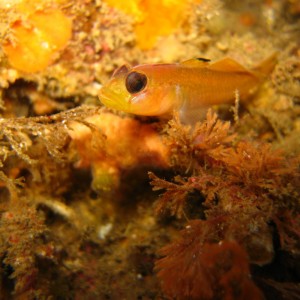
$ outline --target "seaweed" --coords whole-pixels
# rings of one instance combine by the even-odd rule
[[[54,210],[64,204],[54,198],[57,198],[67,191],[70,178],[70,171],[74,160],[68,156],[66,149],[70,141],[68,122],[85,122],[84,118],[91,113],[99,110],[99,108],[87,107],[81,107],[76,109],[51,116],[24,118],[1,119],[0,125],[1,133],[0,139],[1,145],[1,169],[0,173],[1,187],[0,191],[2,198],[0,204],[1,209],[0,230],[0,248],[1,260],[4,268],[11,268],[9,279],[13,281],[13,287],[10,292],[16,296],[28,299],[39,297],[42,288],[44,294],[45,285],[41,283],[41,267],[38,263],[38,258],[42,257],[51,261],[54,260],[51,238],[48,237],[49,229],[45,222],[45,217],[40,205],[48,205]],[[4,186],[9,193],[9,198],[5,193]],[[56,213],[63,210],[56,209]]]
[[[66,149],[70,143],[70,139],[68,123],[78,121],[84,123],[84,118],[91,113],[98,111],[98,108],[84,106],[79,108],[51,116],[46,116],[26,118],[2,118],[0,121],[0,129],[1,133],[0,138],[1,146],[0,150],[1,168],[6,167],[10,165],[9,161],[14,159],[14,168],[19,169],[19,174],[23,168],[30,171],[36,181],[41,181],[43,176],[43,180],[49,183],[51,170],[54,171],[55,167],[59,165],[61,167],[67,163],[69,159]],[[12,193],[13,191],[13,183],[15,179],[18,186],[21,181],[16,178],[11,178],[2,171],[2,179]],[[45,160],[43,164],[43,169],[40,168],[41,159]]]
[[[164,247],[159,251],[164,257],[156,262],[157,275],[162,281],[162,287],[168,297],[179,299],[264,299],[263,295],[251,280],[250,275],[250,271],[247,254],[243,248],[235,241],[225,240],[220,239],[221,230],[217,225],[219,220],[204,221],[198,220],[194,220],[189,222],[185,229],[181,232],[181,239]]]
[[[121,1],[29,0],[0,2],[0,110],[0,299],[177,299],[204,298],[217,299],[262,298],[260,287],[266,299],[299,298],[299,134],[299,20],[299,1],[221,1],[217,0],[187,1],[129,1],[122,12]],[[192,127],[182,125],[176,115],[166,127],[165,120],[134,116],[89,105],[99,105],[98,91],[115,69],[124,64],[176,63],[195,57],[205,57],[212,60],[230,57],[249,67],[275,51],[279,51],[278,63],[270,77],[249,102],[240,102],[237,90],[233,125],[222,120],[231,118],[224,108],[218,108],[220,118],[210,111],[205,120]],[[68,36],[68,43],[60,46],[40,26],[55,23],[54,10],[72,20],[72,34]],[[11,58],[6,46],[19,44],[20,50],[13,54],[17,60],[33,43],[35,52],[29,68],[19,68]],[[31,35],[31,40],[16,39],[21,28]],[[147,175],[148,171],[155,192],[151,192]],[[33,23],[33,16],[41,16],[40,24]],[[57,31],[54,39],[61,37],[61,32]],[[45,57],[46,65],[39,59]]]
[[[47,231],[42,214],[38,211],[33,203],[25,199],[18,199],[21,201],[11,202],[2,215],[0,225],[0,236],[1,238],[0,249],[2,264],[9,266],[14,269],[9,278],[14,279],[14,293],[18,296],[22,295],[28,297],[35,294],[38,291],[34,289],[38,274],[38,268],[36,265],[36,254],[42,251],[46,251],[47,246],[42,237]]]
[[[10,118],[2,119],[0,125],[4,128],[2,136],[2,164],[0,196],[1,218],[0,234],[1,238],[0,250],[3,269],[1,275],[4,279],[10,281],[11,287],[0,286],[0,290],[15,296],[32,299],[55,294],[51,281],[54,276],[58,296],[75,294],[79,297],[86,293],[84,286],[88,286],[90,298],[106,293],[109,278],[101,279],[100,273],[106,272],[107,257],[111,254],[113,262],[116,250],[110,254],[108,250],[102,261],[96,261],[94,268],[90,267],[90,258],[95,260],[95,254],[88,251],[103,252],[101,244],[105,243],[106,237],[115,226],[114,219],[117,214],[118,201],[104,201],[113,198],[113,192],[119,199],[118,186],[104,181],[103,177],[116,176],[117,182],[121,182],[122,171],[132,166],[144,168],[149,165],[166,166],[166,149],[162,144],[159,136],[152,125],[143,124],[131,118],[117,116],[102,108],[89,106],[81,106],[75,109],[49,116]],[[134,147],[130,147],[138,136],[140,141]]]
[[[279,235],[281,249],[295,254],[299,252],[299,224],[298,219],[300,207],[299,196],[299,158],[286,157],[280,149],[272,149],[271,145],[263,142],[247,138],[237,138],[229,124],[218,119],[216,115],[209,111],[206,120],[193,128],[180,124],[177,119],[170,121],[165,132],[166,143],[171,147],[171,155],[170,159],[178,175],[171,180],[161,179],[150,172],[149,176],[154,190],[165,190],[156,203],[156,214],[168,212],[178,218],[189,217],[187,206],[190,198],[187,196],[197,190],[200,194],[198,202],[190,203],[196,211],[198,205],[204,213],[204,217],[200,214],[191,216],[196,219],[188,223],[187,228],[183,233],[181,240],[176,241],[162,249],[161,253],[164,257],[158,260],[156,264],[159,276],[167,294],[177,295],[178,299],[217,299],[221,296],[203,294],[199,291],[195,292],[197,276],[202,280],[203,275],[201,270],[208,262],[201,259],[201,254],[196,261],[193,257],[196,251],[194,247],[198,247],[197,253],[206,253],[206,243],[219,243],[225,241],[234,241],[240,247],[246,250],[247,255],[245,261],[261,266],[270,263],[274,257],[275,251],[273,241],[276,235]],[[171,275],[171,270],[179,273],[183,269],[190,275]],[[213,240],[202,232],[217,233]],[[204,288],[211,290],[210,284],[203,280]],[[219,265],[217,258],[211,258],[211,264]],[[205,269],[209,277],[215,276]],[[227,299],[235,299],[232,295]],[[176,281],[174,276],[180,277]],[[177,283],[183,281],[182,286]]]
[[[184,126],[180,123],[178,115],[175,115],[174,119],[169,122],[169,127],[166,129],[168,133],[165,137],[164,141],[170,150],[171,156],[170,160],[173,167],[181,169],[187,172],[192,171],[200,165],[204,165],[213,159],[218,159],[217,155],[220,155],[229,144],[233,142],[236,136],[235,134],[229,132],[230,125],[229,122],[223,122],[219,120],[216,114],[214,114],[210,109],[207,114],[206,122],[198,122],[193,128],[190,126]]]

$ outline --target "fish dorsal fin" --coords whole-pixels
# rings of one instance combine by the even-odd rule
[[[123,65],[118,68],[113,72],[112,77],[116,77],[122,74],[124,74],[128,73],[131,68],[129,65],[125,64],[126,65]]]
[[[203,67],[207,67],[209,64],[210,60],[205,58],[195,58],[191,59],[181,62],[182,65],[190,67],[195,67],[193,68],[197,67],[199,68]]]
[[[248,70],[234,60],[229,58],[225,58],[210,65],[209,68],[209,69],[214,70],[228,72],[249,72]]]
[[[256,73],[260,77],[265,77],[270,74],[273,70],[277,62],[277,58],[278,54],[277,51],[270,56],[258,65],[251,70]]]

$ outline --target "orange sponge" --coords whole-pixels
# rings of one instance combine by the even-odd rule
[[[52,9],[43,11],[38,10],[31,13],[28,16],[25,20],[18,20],[11,25],[12,35],[5,45],[3,45],[3,49],[11,65],[18,70],[26,72],[34,72],[41,71],[53,62],[54,54],[65,47],[72,34],[72,21],[67,17],[58,9]]]
[[[125,1],[119,0],[105,0],[107,4],[121,10],[126,13],[132,15],[135,19],[135,30],[137,41],[137,45],[142,49],[151,49],[155,44],[159,36],[172,34],[174,32],[181,26],[187,16],[191,4],[201,2],[201,0],[129,0]]]

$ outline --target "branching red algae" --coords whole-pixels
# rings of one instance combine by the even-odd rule
[[[113,223],[116,213],[111,204],[97,202],[84,194],[85,201],[77,203],[80,198],[71,185],[76,179],[74,174],[82,172],[86,175],[85,182],[89,182],[87,193],[91,193],[90,184],[96,192],[108,191],[117,191],[123,169],[142,167],[167,168],[167,149],[162,143],[159,135],[151,124],[143,124],[128,117],[122,118],[97,107],[82,106],[76,109],[50,116],[26,118],[1,119],[0,125],[2,129],[2,152],[3,170],[0,174],[1,185],[0,194],[4,198],[1,202],[1,236],[0,251],[4,268],[11,268],[11,280],[14,284],[10,291],[29,299],[52,293],[51,286],[45,279],[57,272],[61,274],[57,280],[63,285],[66,276],[75,276],[74,282],[80,282],[90,286],[90,294],[94,295],[105,285],[91,287],[89,281],[99,273],[106,261],[96,263],[94,271],[88,266],[88,257],[85,252],[81,261],[85,266],[80,273],[72,261],[78,254],[75,249],[86,242],[83,236],[87,235],[97,245],[110,232],[101,228],[117,226]],[[64,219],[66,224],[63,230],[59,224],[57,230],[48,230],[52,225],[47,224],[48,213],[56,215],[55,219]],[[111,169],[115,170],[116,182],[107,182],[99,175],[99,171],[108,178]],[[65,203],[66,195],[73,195],[74,199],[71,205]],[[67,248],[69,263],[61,254]],[[64,262],[60,268],[56,266],[56,261]],[[70,242],[63,236],[69,231]],[[48,267],[49,275],[45,274],[44,264]],[[66,271],[65,265],[70,264],[71,271]],[[82,286],[75,291],[80,296]],[[93,182],[89,175],[91,165]],[[68,228],[67,224],[71,224],[72,229]],[[135,142],[138,136],[140,143]],[[113,129],[109,124],[115,124]],[[136,147],[130,147],[134,142]],[[73,242],[79,239],[78,244]]]
[[[143,22],[100,1],[34,1],[33,12],[16,10],[14,3],[27,5],[28,1],[4,1],[1,5],[1,34],[0,107],[2,112],[0,143],[0,205],[1,239],[0,298],[33,299],[53,298],[96,299],[154,299],[203,297],[212,298],[260,298],[261,294],[254,284],[258,282],[266,297],[272,299],[297,297],[299,293],[299,162],[289,157],[299,152],[299,75],[298,14],[297,1],[203,1],[187,11],[179,10],[184,4],[177,1],[171,17],[166,19],[171,1],[154,2]],[[141,120],[92,107],[85,106],[56,115],[32,118],[26,116],[54,113],[84,103],[98,103],[96,95],[101,85],[115,68],[125,63],[135,64],[182,61],[194,57],[218,58],[231,57],[248,66],[273,52],[277,46],[280,53],[279,63],[272,75],[272,83],[267,83],[255,101],[239,113],[239,126],[233,127],[212,115],[195,128],[184,127],[175,119],[163,134],[152,120]],[[38,73],[25,73],[12,67],[3,51],[6,44],[14,42],[14,31],[27,23],[36,28],[42,28],[30,22],[32,15],[46,16],[40,12],[58,11],[72,23],[72,35],[66,44],[56,48],[46,58],[46,65],[37,60]],[[159,174],[151,176],[155,188],[167,190],[156,203],[157,220],[153,215],[152,201],[157,197],[146,186],[145,169]],[[151,1],[133,1],[146,8]],[[185,227],[178,241],[173,239]],[[276,298],[270,291],[271,287],[277,290]],[[144,52],[138,47],[154,47]],[[170,34],[157,40],[157,35]],[[152,270],[155,261],[157,274]],[[165,294],[159,289],[159,280]],[[120,189],[121,184],[129,194]],[[177,22],[178,16],[185,17]]]
[[[167,295],[181,299],[226,299],[226,290],[222,296],[213,294],[230,286],[213,289],[208,282],[200,278],[215,278],[215,273],[205,264],[216,266],[220,263],[216,257],[202,259],[207,248],[211,247],[218,247],[226,252],[227,241],[233,241],[246,250],[249,262],[259,265],[270,263],[274,257],[274,235],[279,234],[281,249],[295,254],[299,252],[300,229],[298,219],[300,207],[299,198],[299,160],[285,157],[282,151],[272,149],[270,145],[246,139],[239,139],[232,133],[229,124],[218,120],[216,115],[209,111],[205,122],[198,124],[193,128],[181,125],[177,119],[170,121],[165,136],[166,143],[170,148],[172,154],[170,158],[174,168],[180,173],[171,182],[159,178],[152,173],[149,174],[154,190],[166,189],[157,202],[155,211],[159,214],[168,212],[180,218],[187,213],[186,207],[189,200],[188,195],[196,191],[200,192],[199,199],[196,205],[201,206],[205,216],[204,221],[196,220],[188,223],[187,228],[183,233],[180,241],[176,241],[162,249],[161,253],[164,257],[157,261],[156,266],[163,288]],[[257,299],[262,297],[252,282],[246,289],[249,299]],[[244,299],[243,288],[239,288],[240,293],[235,297],[228,295],[229,299]],[[198,289],[197,275],[203,283],[202,289]],[[220,279],[211,279],[216,287]],[[247,289],[251,285],[251,292]],[[239,264],[237,257],[235,263]],[[210,243],[218,243],[213,246]],[[225,283],[230,285],[229,280]],[[233,257],[238,254],[234,252]]]
[[[38,268],[35,267],[36,261],[35,256],[39,253],[46,250],[48,246],[43,242],[42,235],[46,233],[47,229],[44,223],[42,215],[37,211],[35,206],[23,199],[20,201],[12,201],[6,212],[2,215],[1,220],[0,233],[1,241],[0,254],[2,258],[2,263],[13,268],[14,270],[10,278],[15,280],[15,284],[14,291],[17,297],[20,296],[29,299],[34,297],[37,293],[34,289],[38,274]],[[21,210],[23,214],[19,214]]]
[[[181,124],[177,118],[170,121],[163,133],[163,144],[153,125],[143,124],[127,117],[122,118],[102,109],[83,107],[49,117],[39,117],[27,119],[2,120],[3,138],[10,142],[2,153],[10,158],[17,157],[23,162],[17,164],[21,170],[25,168],[44,181],[44,186],[40,187],[27,179],[27,185],[33,187],[38,194],[44,193],[46,187],[51,187],[51,195],[61,195],[68,189],[69,167],[65,165],[61,185],[65,187],[61,189],[53,185],[63,165],[77,162],[77,168],[93,166],[93,180],[101,183],[93,186],[95,190],[117,189],[122,171],[133,166],[152,165],[161,168],[168,167],[167,155],[171,152],[170,165],[177,174],[173,181],[162,180],[150,172],[153,188],[167,190],[156,203],[156,214],[165,214],[169,212],[178,218],[189,217],[188,204],[203,212],[198,216],[193,214],[194,221],[189,222],[180,240],[174,242],[162,249],[160,254],[165,256],[157,261],[156,266],[163,289],[167,296],[175,296],[179,299],[208,299],[230,297],[234,294],[239,299],[243,299],[244,295],[248,295],[249,299],[260,299],[261,293],[249,278],[250,273],[248,264],[264,265],[270,262],[276,253],[273,243],[274,235],[278,234],[281,249],[295,255],[299,252],[300,227],[297,219],[299,215],[299,160],[285,157],[281,151],[272,149],[270,145],[249,139],[239,137],[234,133],[229,123],[219,120],[215,114],[209,111],[206,120],[192,128]],[[35,195],[31,195],[32,201],[28,204],[37,215],[32,221],[40,220],[41,230],[37,230],[34,224],[32,230],[37,236],[44,234],[43,219],[36,210],[39,205],[43,205],[73,223],[78,230],[86,225],[77,219],[75,210],[52,198],[52,202],[41,196],[34,200]],[[15,290],[24,295],[31,292],[38,293],[38,289],[33,288],[35,284],[40,285],[37,275],[41,271],[32,267],[36,255],[48,247],[46,241],[27,255],[32,263],[28,265],[30,278],[26,279],[23,270],[27,265],[22,263],[22,268],[15,267],[14,278],[19,287]],[[10,179],[5,173],[2,179],[11,193],[11,204],[18,200],[18,181]],[[96,171],[101,170],[109,176],[111,168],[115,168],[117,181],[107,183]],[[44,149],[43,162],[47,162],[47,170],[37,172],[38,165],[38,149]],[[9,252],[11,245],[3,244],[2,253],[7,252],[7,263],[17,255],[22,255],[15,251]],[[5,204],[5,215],[1,216],[4,223],[6,215],[10,217],[19,206],[10,207]],[[95,276],[92,271],[87,268],[82,276],[88,278]],[[196,191],[197,203],[189,203],[190,197]],[[129,147],[138,135],[141,143],[136,143],[134,147]],[[201,291],[197,288],[200,278],[203,285]],[[30,243],[25,241],[20,248],[25,249]],[[50,165],[51,157],[59,168]],[[67,146],[69,155],[62,155]],[[229,253],[221,260],[220,253]],[[180,270],[185,270],[186,276],[182,277]],[[177,274],[177,281],[169,274]],[[20,143],[25,143],[26,147],[19,147]],[[195,252],[199,260],[194,259]],[[44,133],[41,138],[39,131]],[[74,150],[78,151],[74,157]],[[17,128],[19,135],[15,134]],[[217,272],[217,266],[221,266]]]
[[[264,299],[261,292],[250,279],[250,272],[247,254],[243,248],[235,241],[220,240],[221,228],[218,232],[214,232],[215,228],[213,222],[195,220],[190,222],[182,232],[181,239],[161,249],[159,253],[165,257],[157,261],[156,266],[159,278],[162,280],[162,287],[166,293],[170,298],[184,299]]]

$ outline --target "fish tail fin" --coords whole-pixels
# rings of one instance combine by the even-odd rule
[[[253,72],[257,74],[258,77],[263,78],[267,77],[273,70],[278,61],[277,56],[278,58],[278,52],[273,53],[273,54],[258,65],[252,69]]]

